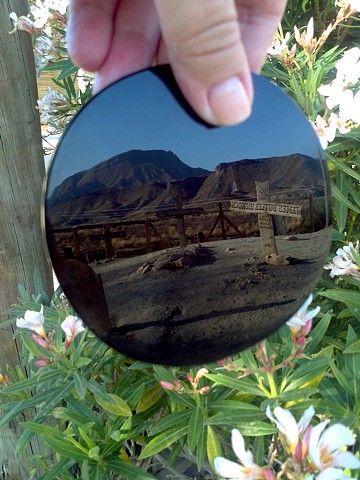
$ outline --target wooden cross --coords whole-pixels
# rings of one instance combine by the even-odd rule
[[[186,240],[184,220],[184,215],[198,215],[203,213],[204,209],[199,207],[193,208],[183,208],[182,202],[179,194],[176,199],[176,208],[169,209],[162,211],[156,212],[156,216],[159,218],[164,218],[175,217],[177,221],[177,227],[179,238],[179,243],[180,247],[186,247]]]
[[[274,231],[273,218],[275,216],[286,216],[302,218],[301,208],[303,206],[278,202],[270,202],[270,186],[269,181],[263,182],[259,182],[255,181],[257,199],[255,202],[238,200],[230,200],[230,210],[247,213],[257,213],[262,247],[264,255],[278,254],[276,244]]]

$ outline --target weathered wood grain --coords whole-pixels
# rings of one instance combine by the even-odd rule
[[[27,0],[1,0],[0,6],[0,177],[0,322],[7,318],[1,313],[12,304],[17,302],[18,292],[17,285],[21,282],[29,291],[33,290],[32,280],[35,267],[39,270],[42,276],[45,288],[50,293],[51,272],[45,254],[40,222],[40,205],[44,168],[38,112],[35,107],[37,98],[36,79],[30,35],[24,32],[9,33],[13,28],[8,14],[13,10],[19,16],[27,13]],[[21,460],[14,455],[16,442],[22,431],[15,422],[8,427],[0,430],[0,479],[5,480],[16,480],[28,478]],[[20,364],[18,346],[12,337],[12,329],[0,330],[0,371],[4,372],[7,363],[13,366]],[[39,444],[34,440],[28,453],[39,452]]]

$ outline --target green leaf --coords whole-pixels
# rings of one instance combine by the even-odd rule
[[[134,385],[133,385],[124,392],[123,393],[124,399],[132,410],[135,410],[137,405],[144,393],[146,386],[145,382],[143,379],[142,382],[134,388],[133,389]]]
[[[98,463],[97,463],[94,468],[91,468],[91,480],[104,480],[108,477],[106,477],[107,474],[103,466]]]
[[[339,389],[336,381],[334,378],[330,378],[324,377],[319,385],[320,396],[324,399],[334,403],[338,405],[345,405],[342,397],[342,393]]]
[[[88,422],[94,422],[94,427],[99,433],[103,433],[103,427],[100,419],[85,403],[78,400],[71,396],[67,397],[67,403],[68,407],[66,410],[66,415],[68,416],[69,420],[74,421],[76,425],[82,425]]]
[[[360,181],[360,174],[355,170],[349,167],[343,163],[337,158],[331,154],[329,150],[327,150],[326,153],[331,162],[342,171],[348,175],[354,178],[359,181]]]
[[[230,420],[224,415],[220,413],[208,419],[206,423],[208,425],[217,425],[222,426],[227,425],[230,427],[235,427],[239,429],[244,436],[256,436],[267,435],[272,434],[276,432],[276,428],[270,424],[265,422],[258,421],[252,422],[246,422],[242,421],[241,417],[233,416]]]
[[[344,303],[350,308],[359,308],[359,292],[341,289],[328,289],[319,293],[319,295],[329,298],[338,302]]]
[[[336,363],[332,362],[331,367],[331,369],[336,379],[340,386],[341,387],[352,397],[354,397],[354,393],[353,385],[349,383],[349,382],[345,375],[338,368],[335,364]]]
[[[88,455],[87,455],[73,443],[68,440],[70,439],[59,439],[52,437],[44,437],[44,440],[48,447],[53,450],[60,455],[67,458],[80,462],[88,459]]]
[[[99,459],[100,447],[98,446],[96,446],[90,449],[88,454],[89,458],[94,459]]]
[[[280,403],[294,402],[311,397],[313,395],[314,395],[319,392],[319,389],[314,387],[306,387],[304,388],[300,388],[283,393],[277,396],[277,401]]]
[[[59,370],[55,369],[47,369],[46,368],[42,371],[40,370],[33,376],[15,383],[0,390],[0,395],[10,395],[30,390],[36,386],[40,387],[41,385],[59,378],[60,374]]]
[[[307,343],[305,351],[307,355],[308,354],[314,353],[316,348],[319,344],[323,338],[327,330],[331,320],[332,316],[330,312],[329,312],[324,315],[311,332],[310,337],[311,335],[311,340]]]
[[[345,374],[350,384],[352,384],[352,389],[354,392],[354,398],[357,399],[359,398],[360,378],[360,373],[359,369],[360,361],[360,353],[352,352],[345,355]],[[359,342],[358,338],[353,328],[349,324],[348,328],[346,345],[346,349],[355,343]]]
[[[126,479],[147,480],[156,480],[154,477],[140,468],[130,464],[124,462],[120,460],[113,460],[107,463],[108,466],[112,471],[121,475]]]
[[[190,455],[192,453],[197,445],[200,434],[203,428],[203,412],[199,404],[196,409],[192,412],[189,422],[188,427],[188,432],[187,443]]]
[[[65,438],[63,433],[58,430],[55,428],[50,426],[32,422],[21,422],[18,424],[36,434],[38,434],[42,436],[51,436],[59,438]]]
[[[196,451],[196,462],[198,470],[199,471],[200,471],[203,465],[206,453],[206,429],[204,424],[203,423],[203,428],[201,429],[198,441],[198,443]]]
[[[156,403],[163,397],[164,397],[164,391],[160,384],[155,384],[154,386],[145,392],[139,401],[137,406],[136,409],[136,413],[138,413],[142,412],[146,410]]]
[[[174,429],[164,432],[152,439],[145,447],[141,453],[139,457],[140,460],[150,457],[162,451],[167,448],[188,433],[188,425],[180,428],[175,427]]]
[[[240,356],[244,363],[244,366],[250,369],[257,369],[258,366],[251,349],[249,348],[240,353]]]
[[[341,424],[342,422],[350,420],[350,422],[355,421],[354,416],[348,409],[344,408],[339,405],[328,400],[321,400],[313,399],[308,402],[303,402],[289,408],[292,414],[293,413],[296,418],[300,418],[303,414],[306,408],[308,408],[311,404],[314,407],[316,414],[341,420]]]
[[[347,195],[347,187],[348,187],[347,183],[344,179],[341,184],[341,190],[337,186],[337,185],[332,182],[331,186],[331,190],[333,195],[338,202],[335,203],[335,212],[338,205],[343,206],[343,211],[341,215],[345,221],[344,224],[346,224],[346,221],[348,208],[360,214],[360,209],[347,199],[346,193]],[[339,178],[345,178],[345,174],[343,172],[339,172]],[[340,229],[339,227],[340,232],[343,232],[344,228]],[[337,216],[338,224],[339,226],[339,221]]]
[[[217,457],[221,457],[222,455],[222,450],[220,445],[220,441],[214,429],[209,425],[207,428],[207,456],[210,464],[213,469],[215,470],[214,463],[215,458]]]
[[[89,358],[84,357],[80,357],[80,358],[76,360],[76,366],[79,370],[82,367],[89,365],[93,361]]]
[[[295,370],[294,369],[292,373],[287,380],[287,385],[283,392],[287,392],[302,387],[306,384],[311,384],[311,381],[319,380],[321,379],[317,378],[325,373],[330,363],[330,357],[320,357],[312,360],[303,364]]]
[[[52,393],[51,390],[47,392],[41,392],[40,394],[33,397],[28,400],[23,400],[19,402],[11,402],[11,405],[14,405],[9,412],[7,412],[4,416],[0,418],[0,428],[1,428],[12,420],[20,413],[27,409],[35,407],[44,403],[51,397]],[[6,408],[7,404],[5,404],[0,406],[3,410]]]
[[[104,458],[110,455],[115,451],[119,451],[120,447],[121,447],[122,443],[130,438],[133,438],[137,436],[137,430],[131,429],[132,423],[132,418],[134,417],[130,417],[125,420],[120,429],[115,430],[110,434],[111,441],[107,441],[105,446],[102,450],[102,455]],[[140,431],[143,432],[146,426]]]
[[[77,394],[81,400],[84,400],[86,394],[87,386],[87,381],[78,371],[74,371],[74,377],[75,389]]]
[[[78,429],[81,437],[84,441],[89,449],[92,450],[95,448],[96,448],[96,444],[92,438],[88,435],[85,428],[79,427]],[[90,450],[89,453],[89,457],[92,458],[94,458],[90,456]],[[90,426],[92,425],[94,424],[90,424]]]
[[[33,423],[43,423],[47,416],[59,402],[66,398],[71,391],[73,387],[73,382],[69,382],[66,386],[61,386],[51,391],[51,394],[47,400],[37,412],[35,416],[32,420]],[[16,450],[16,454],[22,454],[26,448],[34,433],[26,429],[21,435],[17,443]]]
[[[102,397],[95,395],[95,399],[98,404],[106,411],[112,414],[119,416],[132,417],[132,412],[130,408],[124,400],[116,395],[107,393],[107,401]]]
[[[188,425],[188,422],[191,415],[192,410],[183,411],[172,413],[162,418],[149,432],[149,436],[153,436],[159,433],[172,428],[174,426],[180,427],[183,425]]]
[[[237,379],[229,375],[220,373],[214,374],[206,374],[206,378],[212,380],[215,384],[222,385],[231,389],[238,390],[243,393],[247,393],[252,394],[258,396],[266,396],[266,394],[259,388],[257,386],[252,380],[244,378],[242,379]]]
[[[259,465],[263,465],[263,460],[266,456],[265,451],[265,444],[264,437],[262,436],[257,436],[252,443],[252,450],[254,457],[254,463]]]
[[[70,460],[67,458],[63,458],[59,461],[53,466],[44,474],[40,476],[38,480],[51,480],[59,478],[59,475],[63,473],[68,471],[76,462],[75,460]]]
[[[351,354],[360,353],[360,339],[351,344],[348,347],[347,346],[343,352],[345,354]]]
[[[210,403],[208,407],[209,413],[216,411],[215,416],[223,416],[225,420],[226,418],[233,419],[241,419],[245,421],[263,420],[266,416],[264,412],[262,412],[258,406],[252,405],[248,403],[234,400],[217,400]],[[225,423],[228,424],[227,420]]]
[[[60,73],[57,78],[58,82],[69,76],[77,72],[78,71],[78,67],[73,64],[70,59],[65,59],[67,60],[63,60],[55,62],[50,63],[43,68],[43,70],[48,71],[60,71]]]

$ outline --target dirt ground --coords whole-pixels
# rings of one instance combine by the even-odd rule
[[[287,238],[275,237],[279,255],[287,258],[289,265],[268,265],[261,253],[261,241],[260,237],[219,241],[162,250],[133,258],[113,260],[93,267],[102,280],[112,328],[103,339],[123,353],[148,362],[179,365],[198,364],[215,360],[239,351],[267,336],[293,315],[303,303],[316,284],[326,261],[330,241],[331,229],[327,228],[315,233],[302,234]]]

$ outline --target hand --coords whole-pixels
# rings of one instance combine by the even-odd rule
[[[118,79],[152,65],[155,58],[157,64],[170,63],[177,81],[183,93],[195,111],[208,122],[217,125],[233,125],[246,119],[250,113],[253,95],[250,71],[257,73],[261,70],[269,46],[286,4],[285,0],[70,0],[70,17],[68,29],[68,47],[70,55],[75,63],[87,70],[96,72],[94,90],[98,91]]]

